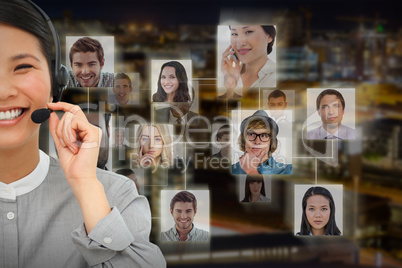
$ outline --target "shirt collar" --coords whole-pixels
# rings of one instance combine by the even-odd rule
[[[24,177],[14,182],[7,184],[0,182],[0,198],[12,200],[16,200],[16,197],[30,192],[37,188],[44,180],[48,174],[49,166],[50,161],[49,156],[40,150],[40,161],[36,167],[31,173]]]
[[[253,84],[251,87],[253,87],[259,83],[268,75],[270,75],[275,72],[276,67],[274,63],[267,57],[267,61],[264,65],[259,71],[258,74],[258,78]],[[240,77],[237,86],[238,87],[243,87],[241,76]]]
[[[178,124],[177,119],[178,121],[178,118],[173,116],[172,112],[170,111],[169,110],[170,115],[169,116],[169,124]],[[180,118],[180,122],[181,120],[180,124],[186,124],[187,122],[187,112],[186,114],[181,117]]]
[[[270,118],[274,119],[274,120],[277,124],[278,122],[283,120],[287,120],[287,118],[286,114],[283,114],[277,118],[273,117]]]
[[[338,139],[342,139],[343,134],[345,131],[344,132],[344,127],[341,123],[341,125],[335,133],[333,134],[329,133],[321,124],[319,131],[319,138],[322,139],[329,138]]]
[[[103,82],[103,73],[104,72],[100,71],[100,78],[98,83],[96,87],[104,87]]]
[[[265,200],[264,201],[265,198],[261,193],[257,202],[264,202]],[[250,195],[249,200],[249,202],[253,202],[250,200],[252,199]]]
[[[274,73],[275,69],[275,65],[267,58],[267,62],[264,65],[260,70],[258,73],[259,80],[262,80],[266,75],[270,75],[270,74]]]
[[[270,167],[274,166],[274,162],[275,162],[272,156],[270,158],[261,164],[261,165],[265,167],[266,166],[272,166]]]
[[[187,236],[187,240],[186,241],[190,239],[195,233],[195,229],[196,229],[194,226],[194,224],[192,224],[192,228],[190,232],[189,232]],[[173,229],[174,234],[176,238],[180,241],[181,241],[180,238],[180,236],[176,228],[176,226],[174,226]]]

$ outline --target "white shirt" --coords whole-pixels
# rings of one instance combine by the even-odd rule
[[[0,181],[0,198],[11,200],[16,200],[16,197],[30,192],[37,188],[44,180],[46,178],[49,168],[49,156],[40,150],[40,160],[36,168],[29,174],[23,178],[20,179],[9,184],[6,184]]]
[[[260,70],[258,73],[258,78],[250,87],[250,88],[257,87],[276,87],[276,65],[273,61],[268,58],[267,62],[265,64]],[[237,86],[238,87],[243,87],[241,76],[240,77],[238,81]]]

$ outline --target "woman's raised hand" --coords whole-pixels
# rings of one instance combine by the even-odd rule
[[[99,128],[89,123],[85,115],[79,106],[63,102],[49,103],[48,107],[55,111],[61,110],[65,112],[60,120],[55,112],[50,115],[49,128],[57,149],[60,163],[68,181],[73,189],[76,184],[80,184],[84,180],[96,179],[96,171],[100,142],[102,133]]]
[[[60,120],[54,112],[50,115],[49,128],[57,148],[60,164],[66,176],[68,182],[74,193],[81,208],[87,233],[89,234],[96,225],[100,219],[104,218],[111,210],[102,185],[98,180],[96,176],[97,163],[102,132],[99,128],[89,123],[85,115],[79,106],[74,105],[62,102],[56,103],[49,103],[48,107],[53,110],[60,110],[65,112]]]
[[[229,74],[234,75],[237,79],[239,78],[242,64],[240,60],[235,60],[235,51],[232,50],[232,45],[230,45],[224,52],[222,55],[221,68],[221,70],[224,75]]]
[[[147,145],[147,144],[143,144],[145,145],[141,145],[141,148],[139,154],[138,163],[140,167],[147,167],[153,165],[155,165],[155,158],[152,154],[148,154],[148,153],[143,154],[143,147]],[[150,141],[147,141],[148,144]]]

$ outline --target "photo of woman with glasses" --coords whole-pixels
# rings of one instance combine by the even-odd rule
[[[238,162],[232,165],[232,174],[292,174],[292,164],[287,164],[276,162],[272,156],[272,154],[277,148],[278,143],[277,138],[279,131],[278,127],[274,120],[269,117],[266,112],[262,110],[258,110],[252,115],[243,120],[240,127],[240,134],[238,140],[240,150],[245,153],[240,157]]]

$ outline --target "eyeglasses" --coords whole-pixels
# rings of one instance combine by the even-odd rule
[[[266,142],[270,141],[271,137],[271,135],[267,133],[265,133],[257,134],[253,132],[247,132],[246,136],[247,140],[251,141],[255,141],[259,136],[260,141],[265,142]]]

